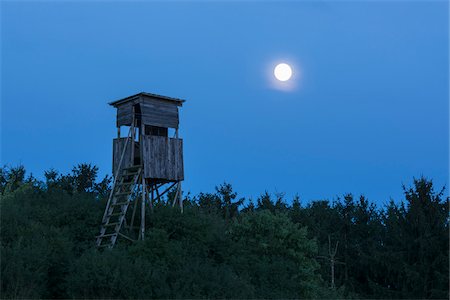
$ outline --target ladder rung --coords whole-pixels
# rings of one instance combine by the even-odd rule
[[[133,239],[123,234],[119,233],[124,219],[127,208],[131,201],[129,198],[133,193],[133,186],[137,181],[143,170],[141,165],[135,165],[122,169],[122,173],[116,180],[120,181],[115,183],[113,193],[113,201],[118,201],[119,199],[123,202],[118,202],[110,204],[111,208],[106,207],[111,213],[106,216],[106,223],[102,224],[102,230],[100,235],[96,236],[98,248],[113,247],[117,236],[120,235],[132,241],[135,241]],[[123,206],[120,212],[114,212],[114,206]],[[116,218],[115,222],[110,223],[110,217],[119,216],[118,221]],[[109,230],[106,228],[112,228],[108,231],[114,230],[116,232],[110,233],[105,233]],[[105,241],[104,238],[107,238],[111,236],[111,240]],[[126,196],[126,201],[122,201],[125,200],[122,196]]]
[[[124,173],[122,176],[124,179],[125,180],[131,179],[135,177],[136,175],[137,177],[139,173],[137,172],[126,172],[128,173]]]
[[[123,183],[116,185],[116,189],[125,188],[130,187],[128,186],[133,185],[133,182],[129,182],[131,183]]]
[[[127,185],[131,185],[134,183],[131,181],[129,182],[121,182],[123,183],[120,182],[115,185],[117,186]]]
[[[108,217],[119,216],[123,214],[123,212],[119,212],[121,213],[114,213],[107,216]]]
[[[115,222],[113,223],[109,223],[104,225],[102,225],[106,227],[107,226],[115,226],[119,224],[119,222]]]
[[[113,236],[118,234],[116,233],[112,233],[108,234],[100,235],[96,236],[96,238],[103,238]]]
[[[135,242],[137,241],[131,238],[132,237],[127,236],[122,233],[119,233],[117,234],[133,242]]]
[[[128,192],[124,192],[115,194],[116,198],[118,196],[130,195],[133,193],[130,191]]]
[[[129,173],[123,174],[123,178],[124,177],[134,176],[140,173],[138,172],[133,172]]]

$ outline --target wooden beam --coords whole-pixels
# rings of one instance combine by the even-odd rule
[[[178,182],[179,188],[179,202],[181,213],[183,213],[183,205],[182,190],[181,182],[182,181]]]
[[[153,214],[153,199],[151,199],[149,200],[150,204],[149,202],[150,208],[150,210]],[[148,185],[146,185],[147,197],[149,197],[150,193],[149,188],[148,190]]]
[[[115,174],[113,183],[108,199],[106,206],[106,208],[102,219],[102,223],[105,223],[109,208],[110,208],[110,204],[113,197],[114,191],[116,187],[117,180],[119,173],[119,172],[124,156],[128,142],[128,140],[130,137],[131,132],[129,132],[128,135],[128,137],[125,143],[124,148],[119,161],[118,169],[116,170],[116,174]],[[103,231],[102,235],[104,233]]]
[[[131,231],[134,225],[135,216],[137,208],[138,199],[134,199],[134,203],[135,201],[134,205],[131,219],[130,227]]]
[[[159,198],[161,200],[160,198],[162,197],[160,195],[157,187],[155,183],[154,187],[155,185],[155,191],[157,196],[157,200]]]
[[[165,190],[163,190],[165,191],[161,193],[160,196],[161,197],[173,187],[176,183],[176,182],[171,185]]]
[[[174,207],[176,202],[177,202],[178,197],[179,193],[179,185],[177,184],[176,192],[175,196],[173,200],[172,207]]]
[[[145,181],[143,172],[141,170],[142,184],[142,193],[141,212],[141,221],[140,236],[141,240],[144,240],[145,234],[145,200],[146,202],[145,196],[146,192],[145,187]]]
[[[140,163],[142,167],[142,174],[143,178],[145,177],[144,154],[144,147],[143,142],[145,131],[145,126],[141,119],[141,126],[139,130],[139,137],[140,155]],[[145,180],[144,181],[145,183]]]
[[[135,240],[119,232],[118,235],[119,235],[133,242],[135,242]]]
[[[134,159],[135,141],[135,108],[133,105],[133,112],[131,128],[131,161],[131,165],[134,165]]]

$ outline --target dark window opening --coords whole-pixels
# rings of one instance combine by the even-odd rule
[[[140,165],[141,163],[141,156],[140,145],[139,143],[135,143],[134,154],[134,165]]]
[[[134,105],[133,104],[134,109],[134,113],[136,121],[136,127],[140,128],[141,124],[141,116],[142,116],[140,104],[139,103]]]
[[[147,125],[145,125],[145,135],[149,135],[160,136],[168,137],[168,128],[155,126]]]

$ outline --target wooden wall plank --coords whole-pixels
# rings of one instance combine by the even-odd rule
[[[174,103],[165,102],[149,98],[145,98],[145,100],[140,100],[141,113],[143,124],[150,125],[162,127],[178,128],[179,124],[178,106]],[[118,106],[117,109],[117,126],[130,126],[132,122],[133,115],[133,111],[132,106],[139,102],[133,101],[135,102],[127,102]]]
[[[118,106],[117,109],[117,126],[129,126],[132,122],[132,118],[133,112],[132,107],[133,103],[131,101],[130,103],[126,103]]]
[[[177,156],[177,171],[176,178],[181,181],[184,180],[184,171],[183,152],[183,143],[182,139],[178,139],[177,142],[177,150],[175,155]]]
[[[178,128],[179,120],[178,111],[172,111],[170,112],[162,110],[159,108],[150,108],[146,106],[141,106],[142,118],[143,123],[147,125],[152,125],[156,126],[165,127]],[[177,109],[176,105],[174,108]]]
[[[113,176],[115,176],[117,168],[119,164],[123,149],[124,146],[127,138],[119,138],[121,139],[115,138],[117,139],[113,139]],[[130,143],[128,143],[125,155],[124,156],[122,164],[121,169],[131,166],[131,147]]]
[[[147,179],[161,179],[171,181],[176,181],[184,179],[183,169],[182,140],[158,136],[144,136],[143,140],[144,154],[144,174]]]

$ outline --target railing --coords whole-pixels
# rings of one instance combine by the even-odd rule
[[[169,181],[179,181],[184,179],[183,158],[183,143],[182,139],[149,135],[142,138],[142,156],[144,168],[144,174],[145,178],[166,180]]]
[[[134,146],[135,149],[134,162],[131,161],[131,152],[133,147],[125,147],[127,140],[126,138],[114,139],[113,164],[113,174],[116,174],[118,170],[137,164],[142,164],[144,168],[144,177],[150,179],[156,179],[166,181],[179,181],[184,179],[183,156],[183,143],[182,139],[165,137],[166,136],[146,135],[141,138],[140,142],[135,141]],[[125,157],[122,162],[119,159],[125,152]]]

